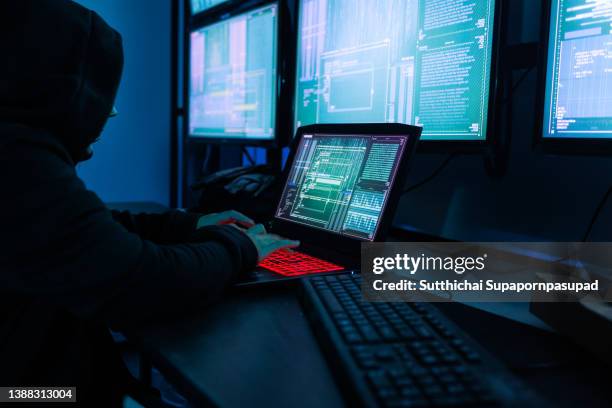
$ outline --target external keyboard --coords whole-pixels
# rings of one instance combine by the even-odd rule
[[[291,249],[282,249],[274,252],[261,261],[259,266],[284,276],[298,276],[317,273],[331,272],[343,270],[343,267],[320,259]]]
[[[431,305],[424,303],[390,303],[364,302],[361,298],[361,279],[357,274],[328,275],[302,279],[303,299],[306,313],[333,366],[350,402],[360,406],[403,407],[482,406],[536,406],[535,398],[510,374]]]

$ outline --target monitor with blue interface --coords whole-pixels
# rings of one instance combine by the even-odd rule
[[[405,123],[424,127],[422,140],[485,141],[487,137],[489,98],[491,85],[495,20],[495,0],[302,0],[299,15],[295,119],[295,126],[317,123]]]
[[[544,124],[540,137],[545,140],[588,139],[601,140],[612,139],[612,0],[551,0],[549,43],[546,77],[546,90],[544,104]]]
[[[276,214],[277,218],[364,240],[374,240],[394,182],[403,153],[407,148],[409,136],[393,135],[354,135],[304,134],[298,145],[289,174]]]
[[[275,134],[277,84],[277,36],[278,12],[276,4],[271,4],[204,27],[192,32],[191,36],[189,100],[189,136],[200,138],[247,141],[258,141],[273,140]]]
[[[219,4],[223,3],[228,0],[191,0],[191,4],[192,14],[196,14],[207,10]]]

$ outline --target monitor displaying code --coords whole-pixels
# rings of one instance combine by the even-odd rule
[[[213,7],[226,1],[227,0],[191,0],[191,4],[192,14],[196,14],[207,10]]]
[[[612,0],[552,0],[544,115],[543,138],[586,138],[591,139],[612,138]]]
[[[295,157],[275,217],[363,240],[371,240],[375,238],[400,161],[409,136],[371,136],[357,135],[351,136],[314,134],[316,135],[304,135],[296,151]]]
[[[300,8],[299,19],[295,119],[295,127],[316,123],[404,123],[423,127],[422,140],[486,140],[493,39],[495,0],[302,0]]]
[[[191,34],[189,120],[189,134],[193,137],[256,140],[265,140],[274,138],[276,102],[277,54],[277,6],[272,4],[200,29]]]

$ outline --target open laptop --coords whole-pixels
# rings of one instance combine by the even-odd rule
[[[239,285],[245,285],[299,278],[306,275],[354,270],[359,265],[361,241],[384,241],[388,229],[393,220],[407,173],[409,159],[413,153],[421,133],[421,128],[402,124],[327,124],[305,126],[298,129],[283,175],[284,185],[273,220],[267,226],[269,231],[291,239],[301,240],[301,246],[293,250],[279,250],[264,259],[254,271],[243,278]]]

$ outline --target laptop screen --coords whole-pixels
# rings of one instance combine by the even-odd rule
[[[375,239],[400,162],[408,140],[409,135],[361,135],[305,134],[299,142],[284,190],[275,216],[283,220],[293,222],[362,240],[371,241]]]

